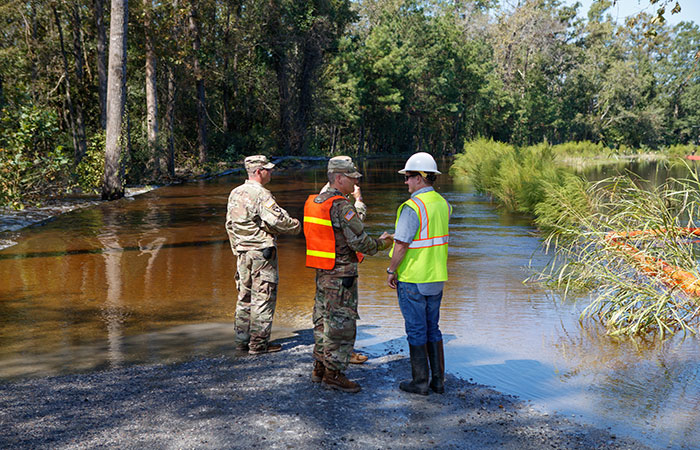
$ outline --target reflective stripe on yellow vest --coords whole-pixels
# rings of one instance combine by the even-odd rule
[[[447,280],[447,259],[449,236],[448,226],[450,211],[449,205],[443,197],[434,190],[416,195],[399,206],[397,213],[396,226],[403,207],[410,207],[415,211],[420,221],[420,225],[402,261],[396,271],[398,280],[403,282],[418,283],[438,282]],[[389,255],[393,255],[393,249]]]
[[[322,203],[313,202],[317,195],[310,195],[307,199],[304,208],[304,234],[306,238],[306,266],[319,269],[330,270],[334,268],[336,255],[335,250],[335,235],[330,218],[330,210],[335,200],[340,199],[347,201],[347,198],[339,195],[331,197]],[[363,255],[357,252],[358,261],[362,261]]]

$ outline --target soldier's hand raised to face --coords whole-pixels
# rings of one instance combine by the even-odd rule
[[[362,196],[360,187],[356,184],[352,193],[352,194],[356,201],[362,201]]]

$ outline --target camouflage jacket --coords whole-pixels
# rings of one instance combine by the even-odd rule
[[[233,253],[250,250],[259,250],[276,245],[276,234],[298,234],[302,229],[299,220],[290,217],[288,213],[277,204],[271,193],[258,182],[251,180],[246,180],[244,184],[237,187],[231,191],[228,201],[226,220],[226,228]]]
[[[381,241],[371,237],[367,234],[354,206],[350,201],[335,200],[330,210],[330,216],[335,236],[336,259],[334,268],[330,270],[317,269],[322,275],[339,277],[358,276],[358,260],[355,252],[373,255],[384,248]],[[319,194],[314,201],[320,203],[335,195],[342,195],[341,191],[332,188]]]

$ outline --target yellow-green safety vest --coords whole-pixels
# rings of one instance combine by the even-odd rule
[[[434,190],[416,195],[400,205],[397,211],[396,227],[403,208],[407,206],[415,211],[421,223],[402,261],[396,271],[397,279],[402,282],[421,283],[448,281],[447,260],[449,236],[448,225],[451,207],[444,198]],[[393,247],[389,255],[393,256]]]

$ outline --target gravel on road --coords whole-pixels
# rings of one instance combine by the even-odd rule
[[[308,329],[282,341],[282,352],[252,356],[231,350],[231,354],[166,365],[139,365],[83,374],[67,375],[0,383],[0,447],[68,449],[89,448],[233,448],[394,449],[417,448],[466,449],[647,449],[635,440],[534,410],[518,399],[449,375],[449,359],[445,394],[422,396],[405,393],[398,389],[398,381],[410,377],[410,364],[405,354],[390,354],[372,358],[363,365],[350,367],[346,375],[362,385],[361,393],[351,394],[327,389],[310,381],[312,336]]]

